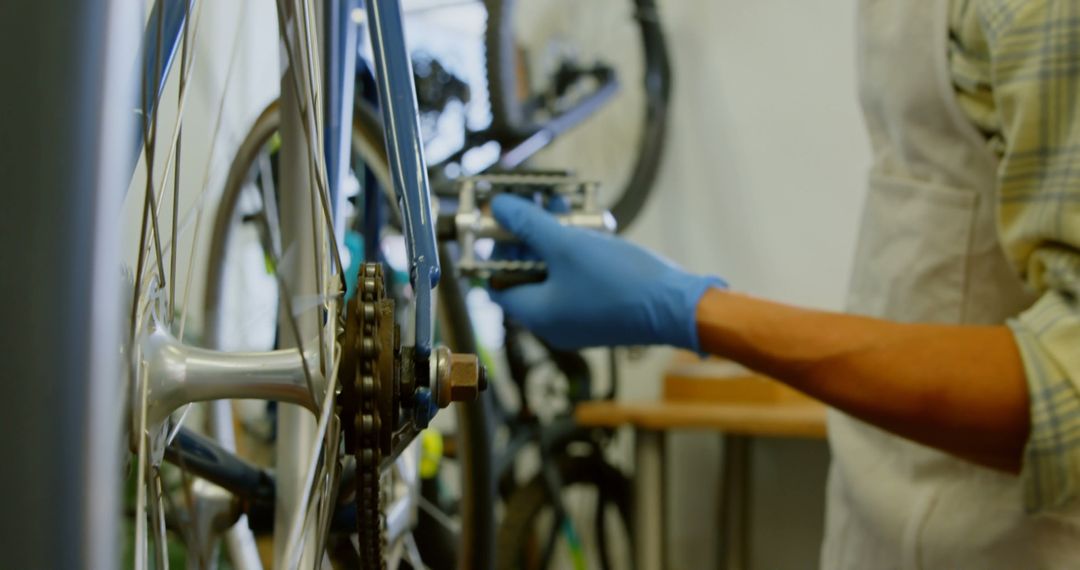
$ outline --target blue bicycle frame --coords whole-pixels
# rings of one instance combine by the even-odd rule
[[[409,275],[415,298],[415,343],[414,366],[418,386],[428,385],[433,337],[433,292],[440,279],[440,270],[435,233],[435,221],[432,216],[430,189],[420,130],[411,62],[405,40],[400,0],[368,0],[366,4],[380,106],[382,110],[387,152],[395,192],[404,216],[404,231],[409,260]],[[420,423],[425,426],[437,407],[425,387],[417,393],[417,410],[421,412]]]

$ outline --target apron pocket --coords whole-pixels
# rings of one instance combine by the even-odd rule
[[[851,312],[906,322],[928,322],[957,323],[962,321],[969,257],[978,197],[975,192],[935,184],[872,173],[864,209],[847,309]]]

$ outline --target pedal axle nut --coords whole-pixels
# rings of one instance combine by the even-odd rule
[[[475,355],[467,354],[453,354],[445,347],[438,347],[436,351],[436,398],[438,406],[442,408],[449,406],[451,402],[475,401],[481,389],[481,383],[484,379],[483,369]]]
[[[452,354],[450,361],[450,372],[449,376],[450,392],[450,400],[455,402],[476,401],[480,391],[480,385],[481,367],[476,356],[469,354]]]

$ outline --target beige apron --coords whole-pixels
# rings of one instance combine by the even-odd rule
[[[851,312],[909,322],[1000,323],[1034,302],[1006,261],[997,236],[995,218],[997,160],[956,103],[947,67],[948,0],[859,0],[858,45],[861,98],[874,155],[849,301]],[[1080,532],[1074,522],[1078,513],[1034,516],[1024,515],[1020,479],[977,466],[889,434],[833,410],[829,418],[829,437],[834,456],[829,483],[822,569],[865,570],[893,568],[990,569],[1080,568]]]

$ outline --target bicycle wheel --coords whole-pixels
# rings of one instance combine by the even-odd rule
[[[604,82],[598,78],[612,73],[620,91],[582,124],[555,139],[550,146],[534,158],[535,166],[573,171],[577,176],[602,182],[602,203],[611,210],[621,231],[631,225],[645,205],[659,169],[666,133],[671,74],[666,45],[654,0],[596,0],[588,2],[569,0],[484,0],[489,15],[485,43],[493,132],[503,140],[522,140],[599,90]]]
[[[565,456],[556,462],[561,485],[559,498],[566,508],[567,518],[560,520],[543,473],[538,474],[527,484],[514,490],[506,504],[506,515],[498,531],[496,568],[503,570],[574,568],[600,568],[607,570],[632,567],[631,537],[631,484],[624,475],[597,455],[583,456]]]
[[[125,351],[129,371],[127,429],[133,454],[133,496],[128,518],[134,535],[125,566],[162,568],[182,562],[194,567],[210,567],[216,564],[219,540],[254,494],[268,493],[274,535],[273,558],[279,567],[312,567],[322,561],[340,473],[340,435],[333,407],[340,355],[341,266],[335,247],[337,239],[328,194],[315,102],[320,90],[312,5],[309,0],[272,6],[248,2],[226,4],[161,0],[152,5],[146,27],[142,100],[142,142],[139,161],[125,203],[125,249],[131,289]],[[244,351],[206,349],[201,307],[206,292],[197,276],[208,270],[207,246],[213,228],[209,221],[221,197],[223,171],[216,157],[231,156],[229,131],[242,129],[261,88],[266,96],[281,91],[281,126],[277,212],[261,264],[272,285],[267,311],[277,316],[262,329],[272,345]],[[187,432],[197,426],[195,402],[248,398],[279,401],[274,475],[268,488],[254,488],[225,477],[209,478],[188,469],[217,452]],[[276,54],[279,45],[285,45],[286,68],[264,54]],[[169,548],[169,537],[180,538],[184,548]]]

